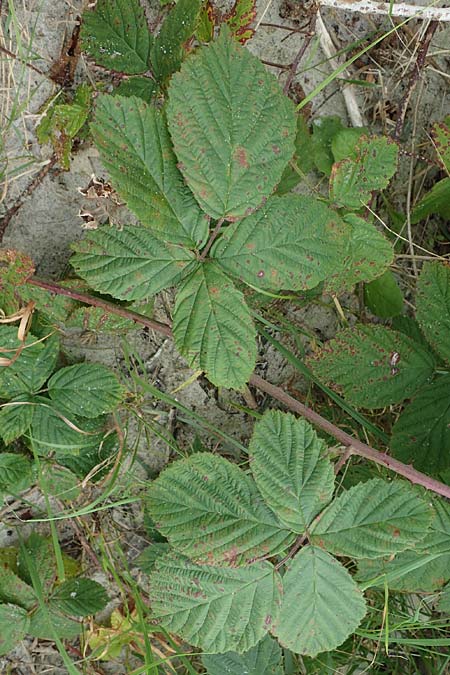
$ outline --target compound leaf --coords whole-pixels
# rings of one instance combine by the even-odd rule
[[[205,263],[185,281],[178,292],[173,317],[173,329],[175,341],[179,350],[193,367],[201,368],[212,383],[218,386],[239,389],[246,384],[255,366],[256,356],[255,330],[250,313],[242,293],[236,289],[229,278],[219,269],[212,264]]]
[[[226,26],[222,26],[220,37],[208,46],[201,48],[184,62],[180,72],[173,76],[169,89],[168,120],[176,154],[181,164],[181,170],[201,207],[213,218],[235,219],[247,215],[259,207],[265,198],[269,196],[278,182],[287,163],[293,154],[296,121],[294,104],[283,94],[274,76],[267,72],[259,60],[235,41]]]
[[[432,475],[450,467],[450,376],[446,375],[420,390],[413,400],[403,410],[393,427],[390,447],[393,455],[401,461],[407,464],[413,464],[415,468]]]
[[[312,530],[312,542],[325,548],[335,554],[359,558],[375,558],[398,552],[411,547],[425,537],[432,518],[432,511],[426,502],[418,496],[416,489],[399,482],[388,483],[380,479],[373,479],[353,487],[336,498],[326,509]]]
[[[270,410],[262,419],[256,423],[249,447],[252,472],[257,486],[265,501],[276,514],[282,523],[297,533],[303,533],[312,520],[332,498],[334,487],[334,474],[331,461],[321,456],[326,449],[325,444],[306,421],[297,419],[292,415]]]
[[[166,241],[193,247],[203,241],[208,233],[208,219],[198,206],[192,194],[185,184],[178,168],[168,132],[164,112],[146,103],[141,98],[101,95],[97,100],[94,122],[91,127],[93,137],[103,162],[110,175],[115,188],[119,194],[144,225],[154,230]]]
[[[184,45],[191,37],[196,28],[202,3],[201,0],[179,0],[166,17],[159,33],[155,38],[150,57],[155,78],[160,82],[164,82],[176,71],[180,68],[184,55]]]
[[[12,359],[18,350],[23,347],[18,356],[10,365],[0,367],[0,398],[10,399],[20,396],[27,392],[33,393],[39,390],[54,370],[59,352],[59,339],[54,335],[41,342],[29,332],[24,344],[17,338],[17,329],[9,326],[0,326],[0,346],[4,351],[0,352],[5,358]]]
[[[108,601],[108,596],[103,586],[93,580],[86,578],[68,579],[60,585],[59,585],[50,600],[50,607],[73,616],[85,616],[93,614],[103,609],[106,605]]]
[[[281,579],[270,563],[262,562],[239,568],[232,568],[197,565],[185,558],[172,553],[160,559],[150,577],[150,600],[155,617],[167,630],[180,636],[191,644],[211,653],[222,653],[230,651],[246,652],[262,639],[276,620],[280,605]]]
[[[63,368],[56,372],[50,379],[48,383],[48,391],[51,398],[55,401],[56,405],[72,413],[83,417],[94,418],[112,411],[121,401],[123,394],[123,390],[115,374],[109,369],[101,364],[83,363]]]
[[[27,431],[31,424],[33,416],[33,406],[27,395],[15,397],[14,401],[3,404],[0,408],[0,435],[3,439],[4,443],[8,444],[22,435]]]
[[[274,633],[282,645],[294,652],[314,657],[320,652],[333,650],[355,631],[366,613],[366,606],[363,595],[346,569],[334,558],[325,551],[314,546],[305,546],[288,565],[283,580],[283,599],[278,621],[275,625]]]
[[[94,10],[83,13],[83,22],[81,30],[81,39],[82,47],[95,62],[107,68],[129,74],[137,74],[146,72],[149,68],[149,56],[152,43],[152,37],[148,29],[144,12],[138,0],[98,0]]]
[[[436,262],[426,262],[423,267],[418,281],[416,301],[416,318],[426,338],[440,356],[450,363],[450,265]]]
[[[354,214],[349,214],[343,218],[345,222],[350,228],[350,235],[346,241],[346,249],[343,259],[343,264],[337,266],[337,271],[326,284],[327,288],[336,293],[351,290],[353,286],[359,282],[370,282],[380,276],[389,266],[393,262],[394,254],[393,246],[382,233],[377,230],[374,225]]]
[[[203,655],[202,662],[207,671],[207,675],[248,675],[284,675],[284,670],[282,664],[282,652],[278,643],[267,634],[260,642],[247,652],[240,654],[233,652],[215,655]]]
[[[310,197],[298,195],[286,195],[282,197],[274,196],[257,212],[229,226],[212,251],[212,255],[225,271],[252,286],[269,289],[279,289],[306,290],[316,286],[342,264],[342,250],[348,235],[348,229],[336,212],[330,209],[322,202]]]
[[[369,202],[373,191],[384,189],[388,184],[397,169],[398,146],[386,136],[377,138],[362,138],[356,147],[355,157],[342,160],[333,166],[330,181],[330,197],[338,206],[353,209],[359,209],[364,204]]]
[[[257,558],[274,554],[286,548],[293,541],[293,536],[288,529],[279,522],[273,513],[264,503],[252,479],[235,465],[221,457],[210,453],[197,453],[187,459],[178,461],[162,472],[150,487],[148,495],[148,510],[158,529],[176,550],[199,563],[238,565],[248,563]]]
[[[26,610],[13,604],[0,604],[0,656],[3,656],[13,649],[25,636],[28,632],[30,623]]]
[[[310,362],[310,366],[318,377],[328,384],[334,384],[336,388],[343,391],[346,398],[355,405],[370,408],[376,408],[400,402],[413,395],[433,374],[435,364],[433,356],[414,341],[403,334],[381,326],[360,326],[343,331],[327,343]]]
[[[179,246],[164,243],[149,230],[138,226],[128,226],[121,231],[106,227],[90,232],[84,239],[76,243],[73,247],[76,253],[70,261],[77,273],[99,292],[109,294],[116,298],[127,300],[143,299],[155,294],[163,289],[176,284],[191,271],[195,258],[193,253]]]

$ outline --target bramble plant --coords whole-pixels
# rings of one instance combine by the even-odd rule
[[[242,290],[245,286],[263,292],[309,290],[323,282],[333,292],[352,287],[356,281],[369,281],[385,271],[393,259],[392,245],[357,213],[374,191],[385,187],[396,168],[397,146],[387,139],[361,136],[356,146],[347,144],[348,156],[333,165],[329,200],[294,194],[273,195],[295,150],[296,126],[295,108],[260,62],[238,44],[224,25],[218,39],[189,57],[168,84],[168,104],[162,110],[135,97],[99,95],[91,131],[116,191],[140,220],[141,226],[125,226],[122,231],[104,227],[92,232],[74,247],[73,268],[94,290],[127,301],[142,300],[170,286],[178,286],[173,318],[173,332],[177,347],[195,369],[203,370],[214,385],[240,389],[245,385],[256,364],[255,326]]]
[[[353,639],[368,639],[374,645],[389,634],[389,590],[417,594],[442,591],[434,612],[448,612],[450,593],[450,506],[441,496],[449,496],[450,388],[450,267],[442,262],[425,262],[418,277],[415,319],[402,315],[403,296],[390,269],[395,244],[381,233],[373,218],[377,194],[385,190],[397,169],[399,144],[364,128],[345,129],[338,117],[316,119],[311,125],[263,64],[243,46],[254,34],[255,1],[237,0],[226,15],[202,0],[179,0],[167,13],[156,35],[151,33],[139,0],[99,0],[82,15],[81,45],[88,58],[114,74],[114,84],[79,85],[73,96],[51,99],[37,130],[40,143],[51,143],[62,169],[69,169],[73,142],[89,130],[112,185],[94,177],[83,195],[101,200],[117,194],[116,206],[127,206],[133,225],[99,224],[92,216],[87,235],[73,246],[72,266],[77,275],[58,284],[35,279],[32,259],[13,250],[0,251],[1,279],[0,358],[0,494],[17,498],[35,484],[44,496],[52,537],[33,534],[16,549],[0,549],[0,655],[10,651],[26,634],[57,641],[78,635],[83,624],[73,618],[97,613],[108,602],[104,587],[81,575],[76,563],[60,551],[49,497],[66,506],[71,518],[95,510],[99,496],[84,511],[80,483],[104,476],[113,457],[117,477],[127,440],[116,412],[123,403],[142,420],[138,390],[177,407],[179,402],[144,380],[145,364],[130,376],[137,390],[129,393],[110,369],[95,363],[66,364],[58,332],[77,327],[87,342],[97,335],[124,335],[138,323],[172,337],[196,377],[203,373],[213,385],[248,393],[250,383],[306,417],[347,447],[346,452],[328,446],[306,421],[273,409],[257,417],[241,466],[195,444],[150,483],[143,481],[132,501],[141,500],[149,544],[135,562],[147,576],[139,586],[125,568],[110,575],[125,582],[124,605],[114,610],[109,627],[92,625],[85,639],[94,659],[116,658],[125,644],[146,657],[146,672],[156,673],[148,633],[174,635],[202,650],[201,661],[208,675],[279,675],[323,670],[317,655],[328,651],[332,669]],[[391,326],[364,324],[348,327],[315,349],[302,371],[368,432],[388,443],[388,436],[358,411],[396,406],[389,455],[374,450],[254,373],[258,358],[257,329],[266,320],[258,313],[266,301],[331,296],[345,321],[338,297],[353,292],[358,285],[360,302],[380,318],[394,317]],[[448,215],[448,177],[441,179],[411,211],[411,223],[433,214]],[[356,471],[337,481],[336,476],[352,452],[386,467],[364,481]],[[440,167],[449,173],[449,118],[431,132]],[[171,325],[152,319],[154,296],[166,289],[175,289]],[[321,174],[323,190],[307,190],[311,171]],[[411,480],[388,479],[387,468]],[[301,183],[308,195],[292,192]],[[328,385],[343,394],[345,402]]]
[[[358,627],[367,610],[362,591],[344,566],[332,554],[347,558],[372,560],[410,550],[420,558],[422,542],[427,535],[433,511],[417,490],[400,481],[391,482],[375,479],[358,484],[333,499],[334,481],[333,465],[326,455],[327,449],[308,423],[277,411],[269,411],[256,424],[249,448],[250,475],[222,457],[202,452],[174,463],[155,480],[149,490],[146,502],[156,527],[168,540],[173,550],[158,559],[148,582],[154,617],[166,628],[209,653],[245,652],[254,647],[269,632],[293,652],[312,656],[336,648]],[[441,514],[448,524],[450,517],[449,505],[441,504],[434,518]],[[297,543],[286,557],[282,557],[297,538]],[[447,531],[446,546],[448,551],[449,536]]]

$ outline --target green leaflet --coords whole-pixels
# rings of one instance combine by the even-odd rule
[[[78,578],[65,581],[57,587],[50,600],[50,605],[54,609],[73,616],[85,616],[93,614],[103,609],[106,605],[108,601],[108,597],[104,588],[98,583],[90,579],[84,578]]]
[[[229,278],[211,262],[201,265],[183,284],[177,294],[173,318],[173,330],[175,341],[180,352],[193,367],[202,369],[214,385],[240,389],[246,384],[255,366],[256,356],[255,329],[242,293],[236,289]]]
[[[217,655],[206,655],[202,656],[202,662],[207,671],[207,675],[248,675],[284,675],[284,670],[282,664],[282,652],[280,646],[274,639],[267,635],[254,647],[247,652],[240,654],[233,652],[229,652]]]
[[[84,363],[71,366],[58,370],[50,379],[48,383],[48,391],[50,396],[59,408],[82,417],[94,418],[112,411],[121,401],[123,394],[123,390],[115,374],[103,365],[97,364]]]
[[[397,459],[407,464],[413,464],[416,469],[434,475],[450,467],[450,375],[445,375],[419,391],[412,402],[408,403],[393,427],[390,446],[393,454]]]
[[[153,570],[156,564],[157,560],[167,553],[168,553],[170,548],[168,543],[162,542],[156,542],[146,547],[135,560],[135,564],[146,574],[150,574]]]
[[[304,290],[315,287],[342,264],[342,250],[350,231],[335,211],[331,210],[322,202],[311,197],[296,195],[286,195],[282,197],[271,197],[266,205],[253,214],[229,226],[213,249],[212,255],[224,270],[241,280],[258,288]]]
[[[282,195],[290,191],[302,180],[302,176],[310,172],[314,166],[312,137],[304,116],[301,113],[297,115],[297,125],[295,141],[295,153],[292,159],[284,171],[276,190],[277,195]]]
[[[231,651],[246,652],[261,640],[276,622],[280,603],[281,579],[270,563],[264,562],[240,568],[215,567],[191,563],[188,559],[169,553],[157,562],[155,571],[150,575],[150,601],[156,619],[170,632],[180,635],[192,645],[199,647],[205,652],[220,653]]]
[[[0,656],[6,654],[24,638],[28,631],[30,623],[30,620],[25,609],[12,604],[0,604]]]
[[[149,56],[152,43],[152,37],[147,26],[144,12],[138,0],[98,0],[95,9],[84,13],[81,34],[82,49],[100,65],[110,69],[130,74],[137,74],[146,72],[149,68]]]
[[[21,396],[16,396],[14,401],[3,404],[0,408],[0,435],[3,439],[6,445],[21,436],[27,431],[31,424],[33,416],[33,405],[30,396],[25,395]]]
[[[430,527],[424,539],[417,543],[414,550],[405,550],[394,557],[390,556],[386,559],[368,560],[364,559],[358,562],[358,579],[364,583],[384,574],[394,576],[389,582],[389,587],[393,590],[413,592],[427,592],[442,587],[450,575],[450,504],[443,499],[436,498],[433,503],[434,515]],[[378,586],[383,586],[384,581],[382,577],[379,581]]]
[[[27,457],[19,454],[0,452],[0,498],[3,494],[17,494],[28,487],[32,481],[32,477],[31,464]]]
[[[151,79],[149,77],[137,76],[122,80],[118,87],[114,90],[113,94],[125,97],[132,97],[134,96],[143,99],[146,103],[151,103],[153,98],[158,93],[158,85]]]
[[[32,636],[41,639],[50,640],[54,640],[56,635],[62,639],[73,639],[82,631],[82,624],[68,617],[62,615],[50,606],[42,607],[41,605],[31,616],[29,628],[27,632]]]
[[[66,413],[60,412],[49,399],[37,398],[31,428],[29,433],[33,448],[37,452],[45,456],[54,453],[58,455],[73,454],[79,452],[82,448],[97,446],[102,442],[104,434],[102,426],[104,422],[101,418],[92,420],[80,419],[71,414],[69,419]]]
[[[51,539],[42,536],[33,532],[26,542],[26,553],[21,546],[17,564],[22,579],[31,586],[33,585],[33,573],[36,572],[44,592],[48,591],[54,584],[56,577],[56,573],[55,556]]]
[[[3,563],[0,566],[0,603],[10,603],[21,607],[28,610],[37,605],[37,598],[33,588],[24,581],[8,566]]]
[[[81,494],[81,487],[77,476],[71,471],[65,467],[56,465],[52,462],[44,463],[41,462],[42,471],[39,477],[39,484],[41,491],[45,490],[48,494],[56,497],[61,500],[68,501],[75,499]]]
[[[296,121],[294,104],[282,93],[276,80],[253,55],[234,41],[227,26],[222,26],[220,37],[206,47],[202,47],[184,62],[180,72],[173,76],[169,87],[168,124],[181,170],[201,207],[212,217],[231,220],[247,215],[259,207],[265,198],[269,196],[278,182],[287,163],[293,154]]]
[[[373,191],[384,189],[396,171],[397,166],[398,148],[396,144],[386,137],[379,137],[367,138],[363,137],[359,142],[356,148],[356,153],[354,157],[342,160],[333,166],[330,181],[330,198],[339,206],[354,209],[360,209],[362,205],[369,202]]]
[[[367,408],[377,408],[400,402],[413,395],[432,376],[435,364],[433,356],[418,344],[403,334],[380,326],[364,326],[360,325],[343,331],[327,343],[314,358],[309,360],[309,364],[316,375],[328,384],[333,384],[344,393],[346,399],[355,405]]]
[[[184,55],[184,45],[193,34],[199,19],[199,13],[202,4],[201,0],[179,0],[165,19],[160,31],[155,39],[151,54],[151,60],[154,77],[160,82],[164,82],[176,71],[180,68]]]
[[[58,97],[48,107],[36,130],[38,140],[40,144],[51,143],[61,165],[64,170],[70,170],[70,156],[74,139],[87,121],[91,108],[93,91],[90,86],[83,84],[78,87],[71,103],[58,103]]]
[[[446,177],[434,184],[432,188],[422,198],[414,207],[411,213],[411,223],[415,224],[433,214],[438,214],[446,219],[450,219],[450,177]]]
[[[341,265],[336,264],[332,274],[327,275],[331,277],[326,282],[326,288],[336,292],[349,291],[358,282],[369,282],[380,276],[389,266],[393,262],[394,254],[393,246],[382,233],[378,231],[374,225],[354,214],[348,214],[344,217],[344,221],[350,228],[350,235],[347,240],[346,254]],[[341,258],[345,242],[341,240]]]
[[[263,501],[252,479],[236,466],[223,458],[206,452],[195,454],[187,459],[178,461],[162,472],[150,487],[147,498],[148,509],[158,529],[175,549],[196,562],[223,565],[241,565],[280,552],[291,544],[294,538],[290,530],[281,524]]]
[[[294,652],[314,657],[320,652],[333,650],[343,642],[358,626],[366,613],[366,606],[363,595],[349,573],[339,562],[326,552],[314,546],[305,546],[288,565],[283,580],[283,600],[278,620],[274,632],[281,644]]]
[[[350,158],[354,159],[357,155],[357,147],[361,136],[368,135],[368,130],[363,127],[355,127],[351,128],[344,128],[331,138],[331,149],[334,160],[334,162],[339,162],[345,159]]]
[[[396,481],[389,483],[379,479],[373,479],[357,485],[343,493],[332,502],[322,514],[316,525],[312,529],[312,542],[325,548],[335,554],[357,558],[375,558],[401,551],[414,545],[425,537],[432,518],[432,511],[426,502],[418,496],[417,490],[407,484]]]
[[[92,134],[104,164],[110,175],[115,188],[119,194],[144,225],[153,230],[165,241],[190,247],[198,246],[206,239],[208,232],[208,218],[201,211],[178,169],[167,128],[164,112],[149,105],[139,98],[101,95],[97,100],[94,122],[91,126]]]
[[[403,295],[392,272],[388,269],[380,276],[364,286],[364,300],[367,307],[377,316],[381,318],[390,318],[400,315],[403,309],[404,302]]]
[[[324,442],[318,438],[310,424],[291,415],[269,410],[256,424],[249,447],[249,456],[251,463],[251,469],[258,488],[269,507],[276,513],[282,523],[297,533],[303,534],[313,519],[332,498],[334,487],[334,474],[331,462],[322,456],[326,447]]]
[[[97,291],[109,294],[116,298],[130,300],[148,298],[163,289],[175,285],[193,270],[195,257],[193,253],[179,246],[164,243],[146,228],[130,226],[122,230],[115,230],[109,227],[104,227],[91,232],[82,240],[73,246],[76,252],[71,261],[75,271]]]
[[[425,336],[436,352],[440,356],[450,363],[450,266],[437,262],[426,262],[422,269],[417,286],[416,307],[416,318]]]
[[[332,142],[336,135],[345,130],[339,117],[334,116],[320,118],[314,121],[313,126],[312,145],[314,162],[317,168],[322,172],[328,175],[331,173],[332,167],[335,160],[332,151]]]
[[[27,393],[35,393],[40,389],[54,370],[59,351],[59,339],[54,335],[42,341],[29,333],[25,341],[25,347],[14,362],[6,367],[0,367],[0,398],[10,399]],[[0,330],[0,346],[6,350],[1,356],[11,359],[22,344],[17,338],[17,328],[1,325]]]

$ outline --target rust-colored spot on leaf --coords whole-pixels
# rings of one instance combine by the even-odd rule
[[[234,153],[234,156],[240,166],[244,168],[248,168],[249,167],[247,155],[247,151],[243,147],[239,146],[240,147],[237,147]]]

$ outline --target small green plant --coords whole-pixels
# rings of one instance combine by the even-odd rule
[[[65,171],[70,169],[70,154],[72,150],[74,139],[79,136],[88,119],[92,104],[92,87],[83,84],[78,87],[71,102],[60,102],[59,95],[48,104],[43,117],[36,130],[39,144],[51,143],[60,164]]]
[[[410,398],[393,427],[390,445],[393,456],[430,474],[445,477],[450,467],[450,369],[450,267],[444,262],[425,262],[418,281],[416,304],[416,320],[399,316],[393,323],[393,327],[361,325],[346,329],[339,333],[319,350],[310,364],[317,376],[343,393],[348,401],[356,406],[371,409],[402,403]]]
[[[269,633],[293,652],[311,656],[334,649],[356,630],[368,610],[361,590],[348,570],[348,559],[373,561],[398,555],[416,556],[420,564],[426,562],[430,542],[434,542],[441,525],[450,523],[450,511],[446,503],[438,501],[433,509],[417,489],[399,481],[390,482],[374,479],[358,484],[336,496],[333,466],[327,456],[327,449],[308,423],[277,411],[269,411],[256,423],[249,447],[249,472],[218,456],[203,451],[175,462],[154,481],[147,494],[146,504],[157,529],[168,539],[171,549],[163,555],[159,545],[149,585],[154,620],[208,653],[247,652]],[[449,535],[440,531],[442,549],[448,558]],[[267,648],[266,638],[257,649]],[[382,581],[377,570],[374,583]],[[391,567],[387,562],[385,571],[389,575]]]
[[[26,635],[42,639],[71,638],[78,636],[83,628],[82,622],[74,618],[94,614],[106,606],[108,599],[105,589],[98,583],[88,578],[76,576],[77,563],[66,555],[63,561],[67,579],[61,581],[56,575],[56,564],[51,540],[33,533],[20,549],[0,549],[0,655],[4,655],[14,648]]]
[[[277,83],[256,58],[238,44],[224,25],[218,39],[189,57],[170,80],[167,105],[161,110],[135,97],[99,96],[91,132],[118,194],[141,221],[141,226],[125,226],[121,231],[102,226],[76,245],[72,263],[77,273],[97,291],[125,301],[143,300],[170,286],[179,286],[173,316],[173,332],[178,348],[192,366],[203,371],[214,384],[239,389],[245,385],[256,363],[255,327],[243,291],[247,288],[268,294],[282,290],[305,291],[323,282],[333,292],[350,288],[358,281],[368,281],[383,273],[392,260],[392,247],[386,239],[357,213],[374,192],[385,187],[396,168],[397,146],[387,139],[361,136],[349,155],[333,165],[329,200],[291,194],[273,194],[294,154],[296,137],[305,136],[302,124],[297,125],[294,105],[281,91]]]

